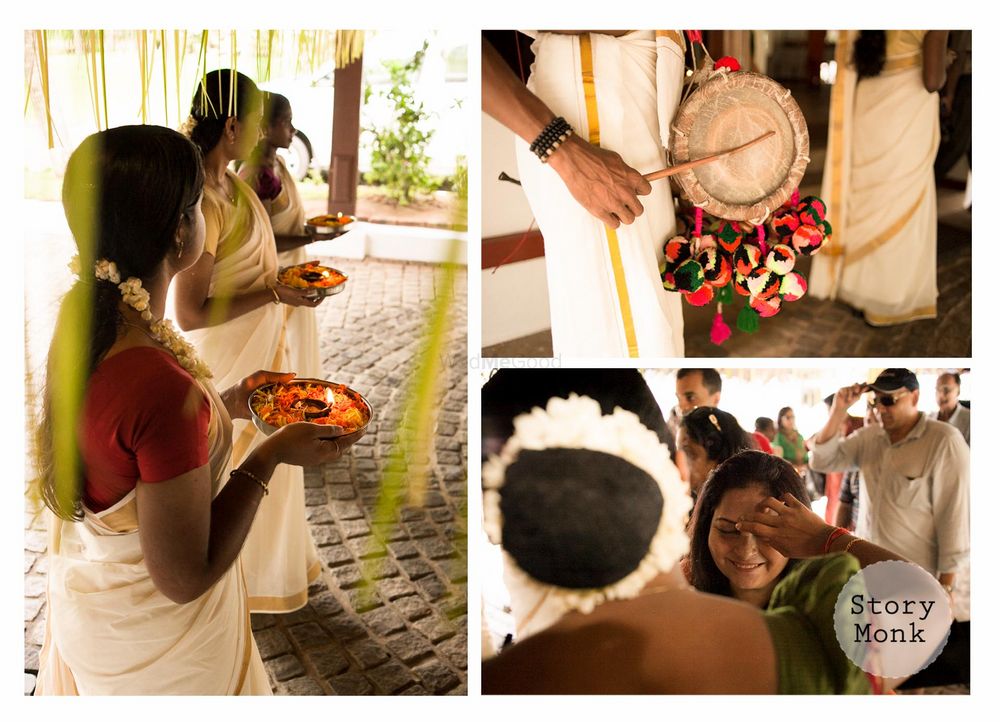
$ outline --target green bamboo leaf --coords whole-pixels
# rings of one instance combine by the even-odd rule
[[[49,68],[48,63],[48,49],[46,31],[34,31],[36,55],[40,71],[40,77],[46,123],[48,148],[54,149],[54,138],[53,123],[51,114]]]
[[[164,106],[164,125],[169,127],[170,123],[169,118],[167,67],[166,40],[165,31],[160,29],[160,39],[162,67]]]
[[[104,122],[105,128],[109,127],[110,120],[109,119],[107,95],[106,68],[105,48],[104,37],[104,31],[100,30],[98,33],[101,64],[101,89],[103,102],[104,116]]]
[[[427,489],[437,421],[447,342],[453,323],[453,311],[460,244],[459,239],[453,239],[450,244],[446,262],[440,267],[435,285],[437,292],[427,312],[423,337],[411,366],[412,370],[403,385],[407,390],[395,442],[383,466],[379,494],[372,516],[373,548],[385,547],[390,539],[389,531],[397,522],[402,498],[413,506],[422,506]],[[368,560],[362,567],[363,584],[362,594],[372,595],[376,560]]]

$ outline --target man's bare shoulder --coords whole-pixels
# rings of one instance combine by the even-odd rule
[[[772,642],[760,611],[733,599],[677,590],[602,605],[590,615],[571,613],[550,628],[516,644],[483,666],[483,692],[489,694],[584,694],[773,693],[777,687],[776,666]]]

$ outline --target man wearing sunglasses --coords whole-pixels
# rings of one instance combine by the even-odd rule
[[[835,396],[828,421],[816,437],[810,468],[824,472],[841,471],[857,466],[863,473],[857,534],[902,555],[933,574],[953,598],[956,617],[960,622],[968,621],[967,570],[970,544],[969,517],[970,449],[956,427],[932,419],[917,408],[920,388],[915,374],[906,369],[892,368],[884,370],[872,384],[856,384],[840,389]],[[878,423],[866,426],[843,438],[840,433],[849,407],[870,391],[869,404]],[[967,682],[968,660],[966,652],[963,673]],[[960,590],[954,587],[961,572]]]

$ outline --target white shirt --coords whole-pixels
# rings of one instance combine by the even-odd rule
[[[969,448],[958,429],[948,424],[930,419],[922,412],[916,425],[904,439],[893,444],[884,430],[876,425],[861,428],[846,438],[835,437],[815,447],[809,466],[823,472],[846,470],[852,466],[860,466],[865,482],[862,489],[859,524],[871,541],[903,556],[935,575],[959,571],[968,561],[970,544],[969,521],[969,489],[970,479]]]
[[[967,444],[971,445],[970,438],[970,431],[971,413],[969,409],[959,403],[954,411],[948,419],[939,419],[957,428],[962,434]]]

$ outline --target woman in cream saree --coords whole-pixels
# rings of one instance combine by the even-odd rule
[[[163,317],[170,281],[202,258],[207,227],[201,209],[204,174],[199,149],[175,131],[155,126],[125,126],[93,134],[72,154],[66,167],[63,195],[67,221],[79,249],[77,280],[62,301],[49,353],[41,422],[36,431],[36,487],[48,510],[49,562],[45,635],[36,694],[270,694],[270,687],[250,629],[247,591],[238,555],[281,464],[320,464],[335,460],[356,438],[331,435],[318,425],[299,423],[282,427],[232,468],[232,418],[246,419],[249,394],[263,384],[289,379],[284,374],[253,373],[217,393],[206,365]]]
[[[255,150],[250,161],[239,168],[238,174],[256,192],[269,216],[278,252],[278,268],[305,263],[310,260],[304,246],[313,240],[323,240],[325,236],[310,236],[304,234],[306,212],[295,182],[282,157],[276,154],[277,148],[288,148],[295,132],[292,122],[292,110],[286,97],[269,92],[265,97],[265,121],[262,125],[264,137]],[[322,378],[319,338],[315,312],[311,308],[286,306],[284,311],[291,366],[300,377]],[[275,195],[275,180],[279,187]]]
[[[927,81],[927,63],[944,63],[940,58],[924,56],[928,31],[885,31],[885,62],[880,74],[859,80],[850,56],[857,35],[856,31],[841,31],[837,47],[837,79],[831,96],[830,127],[822,194],[829,204],[827,217],[834,228],[830,243],[815,257],[809,280],[810,294],[818,298],[839,299],[862,312],[870,325],[884,326],[937,316],[937,275],[936,271],[937,211],[933,167],[939,142],[939,98]]]
[[[35,695],[235,694],[246,695],[271,695],[270,684],[251,631],[245,584],[238,560],[208,592],[189,604],[175,604],[157,589],[146,566],[139,540],[135,489],[117,504],[97,514],[84,508],[84,521],[72,523],[50,514],[49,527],[50,559],[46,631]],[[207,383],[202,388],[212,401],[209,441],[213,496],[217,493],[230,467],[232,424],[214,389]]]
[[[236,115],[216,114],[212,108],[230,108],[228,71],[212,71],[205,84],[209,94],[217,94],[207,106],[201,104],[201,89],[195,92],[188,132],[205,156],[206,182],[202,206],[207,230],[203,257],[177,279],[175,298],[177,318],[222,387],[262,369],[307,375],[309,369],[295,367],[303,358],[292,351],[286,312],[293,306],[314,306],[319,302],[304,292],[276,284],[278,265],[274,236],[266,210],[250,187],[226,167],[231,161],[246,158],[258,138],[261,109],[258,91],[250,79],[237,73]],[[321,565],[305,519],[304,481],[301,468],[281,465],[275,471],[275,492],[259,511],[243,549],[242,560],[252,612],[291,612],[307,604],[309,584],[320,576]],[[234,421],[233,465],[238,465],[265,437],[250,421]]]
[[[281,465],[275,470],[274,492],[259,510],[242,554],[251,612],[291,612],[306,605],[309,585],[320,575],[321,565],[306,522],[303,472],[300,467]],[[230,296],[267,290],[277,276],[278,263],[270,224],[266,212],[253,192],[236,174],[226,171],[237,194],[235,205],[214,188],[206,186],[202,211],[219,217],[220,236],[208,294],[223,304]],[[308,375],[294,365],[286,320],[288,311],[297,309],[284,304],[269,303],[224,323],[190,332],[188,336],[223,388],[260,369],[294,371],[299,377]],[[234,420],[233,464],[238,466],[247,454],[266,437],[250,421]]]

